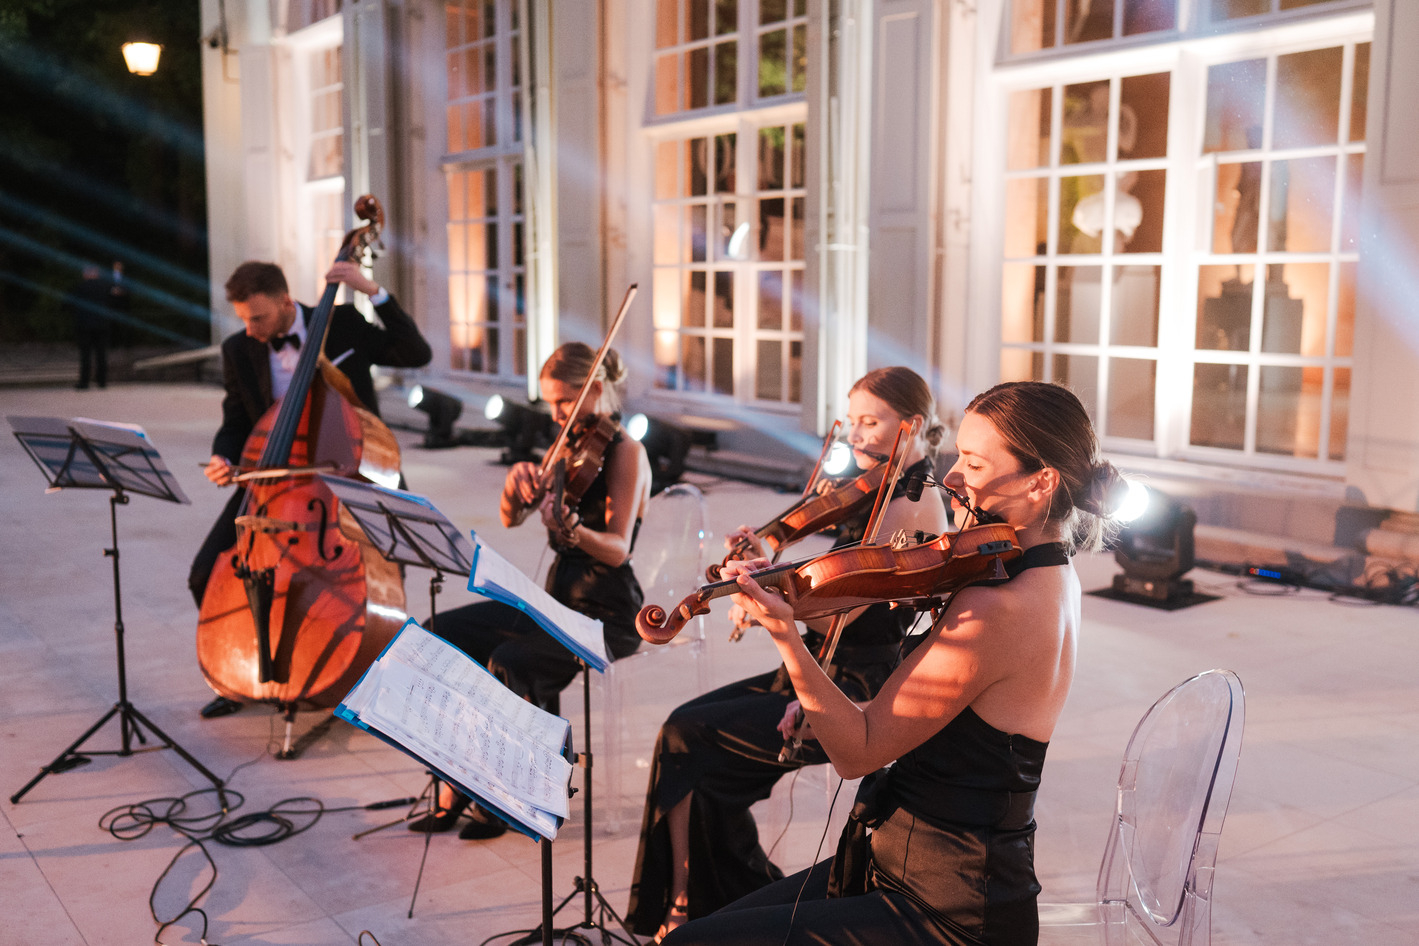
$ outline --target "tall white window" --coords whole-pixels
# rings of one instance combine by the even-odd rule
[[[1077,392],[1106,435],[1142,440],[1154,439],[1157,366],[1171,76],[1165,72],[1088,80],[1017,91],[1010,95],[1002,282],[1002,375],[1008,379],[1037,378],[1066,382]]]
[[[346,191],[344,149],[344,127],[342,113],[343,83],[341,65],[342,46],[335,44],[306,53],[309,79],[308,146],[303,202],[311,227],[317,238],[317,269],[320,261],[333,261],[338,253],[344,236]],[[319,290],[324,291],[324,271],[320,272]]]
[[[338,0],[292,4],[287,12],[285,45],[289,53],[291,95],[282,97],[278,109],[284,127],[290,131],[291,166],[293,242],[289,248],[287,277],[297,298],[319,298],[325,290],[324,276],[339,250],[349,218],[350,199],[347,193],[345,78],[343,72],[343,29]]]
[[[1173,0],[1011,0],[998,76],[1004,109],[1000,243],[1001,373],[1005,379],[1056,380],[1072,386],[1114,448],[1323,473],[1343,459],[1351,378],[1360,192],[1370,43],[1352,3],[1293,0],[1206,0],[1185,6]],[[1016,63],[1031,63],[1028,81],[1008,81]],[[1146,55],[1139,55],[1136,35],[1154,33]],[[1333,10],[1341,30],[1329,29],[1322,15]],[[1244,21],[1253,28],[1244,33],[1224,31]]]
[[[486,375],[515,377],[527,374],[526,273],[523,251],[524,233],[521,118],[523,71],[518,4],[510,1],[450,0],[445,4],[446,152],[443,162],[448,196],[448,250],[451,368]]]
[[[1199,192],[1214,198],[1200,230],[1194,367],[1188,444],[1312,460],[1343,460],[1351,373],[1358,239],[1358,200],[1362,173],[1369,43],[1352,43],[1217,63],[1208,67],[1203,141],[1194,180]]]
[[[718,0],[657,0],[653,77],[653,240],[656,385],[663,389],[767,405],[800,402],[803,348],[805,183],[806,0]]]

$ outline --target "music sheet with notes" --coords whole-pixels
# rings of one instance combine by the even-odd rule
[[[426,765],[527,835],[554,839],[560,822],[569,815],[569,786],[573,767],[563,753],[569,741],[570,723],[516,696],[481,665],[410,619],[337,708],[334,714],[385,739]]]
[[[511,605],[523,611],[585,663],[600,673],[611,663],[606,651],[602,622],[566,607],[484,542],[474,531],[471,535],[475,548],[473,567],[467,589]]]

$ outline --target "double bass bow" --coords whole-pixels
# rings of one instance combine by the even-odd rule
[[[536,491],[532,501],[524,503],[520,496],[514,495],[509,516],[511,526],[520,525],[542,498],[555,488],[558,501],[574,506],[600,473],[606,450],[618,431],[619,424],[609,416],[591,415],[580,423],[577,419],[613,339],[638,291],[638,284],[631,284],[606,334],[567,418],[552,445],[543,456],[535,476]]]
[[[237,543],[218,558],[202,602],[197,633],[197,656],[203,674],[215,692],[228,698],[274,702],[291,709],[298,699],[331,706],[346,692],[403,623],[405,600],[400,570],[365,540],[359,526],[341,527],[348,515],[314,474],[319,471],[389,483],[399,481],[399,448],[393,435],[359,400],[345,375],[324,356],[323,349],[339,286],[331,282],[305,326],[310,342],[303,347],[287,393],[258,421],[243,450],[238,478],[247,490],[237,522]],[[367,194],[356,201],[355,212],[366,224],[347,233],[335,262],[357,260],[377,242],[385,215],[376,198]]]

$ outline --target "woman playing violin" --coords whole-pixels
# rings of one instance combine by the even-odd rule
[[[778,728],[796,714],[794,687],[783,668],[719,688],[675,709],[664,724],[655,749],[627,921],[638,934],[662,936],[692,917],[703,916],[783,876],[760,845],[750,805],[769,796],[779,777],[798,768],[827,761],[815,743],[806,743],[797,758],[779,761],[784,739]],[[928,385],[910,368],[892,367],[871,371],[850,389],[847,417],[848,439],[860,468],[873,469],[890,452],[902,420],[921,419],[920,432],[908,445],[903,483],[910,474],[928,474],[943,432]],[[849,614],[833,664],[833,681],[855,699],[869,699],[891,672],[913,612],[878,604]],[[939,534],[949,528],[945,505],[934,491],[919,502],[910,502],[898,487],[886,508],[879,534],[885,537],[898,530]],[[727,547],[747,541],[762,555],[755,532],[743,526],[725,538]],[[816,651],[830,621],[814,621],[802,644]]]
[[[979,944],[1034,944],[1038,934],[1033,849],[1033,804],[1046,750],[1072,681],[1080,619],[1080,585],[1068,557],[1079,544],[1097,544],[1102,516],[1121,481],[1116,469],[1100,459],[1097,439],[1082,405],[1067,389],[1053,384],[1022,382],[996,386],[971,402],[957,432],[958,459],[945,481],[971,503],[1015,525],[1024,554],[1009,564],[1013,578],[1000,585],[967,587],[950,599],[931,628],[870,702],[860,706],[820,671],[796,631],[792,602],[753,581],[754,563],[731,563],[743,591],[735,599],[766,628],[780,650],[815,736],[843,778],[866,776],[836,857],[745,898],[713,916],[684,926],[665,941],[676,946],[704,943],[758,944],[860,942]]]
[[[573,505],[562,501],[540,481],[539,465],[524,461],[509,468],[500,500],[500,519],[509,527],[521,521],[520,512],[536,505],[555,555],[545,587],[562,604],[603,622],[606,647],[613,660],[631,654],[641,642],[633,622],[642,602],[642,593],[629,561],[649,497],[651,474],[645,449],[619,426],[619,387],[626,373],[617,351],[610,349],[591,380],[578,417],[569,416],[596,360],[596,351],[580,342],[561,345],[544,363],[539,379],[541,394],[556,423],[573,431],[595,429],[598,418],[611,417],[615,422],[599,473]],[[436,615],[433,631],[482,663],[512,691],[551,712],[559,712],[559,694],[581,669],[577,659],[522,612],[501,602],[482,601]],[[445,831],[452,827],[467,804],[443,784],[439,801],[440,811],[410,823],[410,831]],[[475,809],[472,820],[459,834],[467,840],[501,835],[503,823]],[[568,453],[576,453],[578,441],[568,441]]]

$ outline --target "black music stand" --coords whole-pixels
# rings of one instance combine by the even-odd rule
[[[9,416],[9,422],[17,439],[46,476],[48,493],[65,489],[109,489],[112,546],[102,551],[112,560],[119,701],[10,799],[15,804],[46,775],[64,772],[91,761],[89,755],[127,755],[166,748],[172,749],[216,786],[223,811],[228,807],[223,782],[143,714],[128,700],[116,514],[117,505],[127,504],[129,492],[186,505],[189,501],[140,427],[78,418],[66,421],[60,418]],[[81,752],[76,751],[116,714],[120,721],[122,749]],[[163,744],[146,746],[145,728]],[[146,747],[137,750],[132,745],[134,737]]]
[[[488,690],[451,689],[438,678],[429,678],[411,657],[421,652],[427,655],[430,644],[434,649],[434,660],[438,663],[440,650],[479,668],[475,675],[487,681],[495,681],[491,674],[465,654],[420,627],[411,619],[336,709],[337,716],[370,733],[410,756],[433,772],[440,772],[436,759],[452,765],[451,771],[456,772],[461,761],[466,773],[471,772],[468,761],[454,758],[449,743],[435,739],[438,731],[417,711],[412,718],[398,705],[403,697],[398,695],[386,703],[387,684],[377,678],[390,671],[385,663],[403,667],[396,692],[403,695],[411,685],[435,706],[443,706],[448,695],[470,697],[480,706],[491,708],[494,722],[483,734],[484,740],[508,729],[532,732],[521,712],[510,717],[498,709],[499,697]],[[495,800],[498,788],[490,787],[492,794],[479,791],[447,775],[436,774],[456,790],[494,812],[516,830],[539,841],[542,869],[542,924],[524,942],[540,942],[547,946],[553,943],[552,867],[551,838],[557,833],[554,827],[502,813],[508,802]],[[568,727],[554,751],[570,762],[574,760],[571,732]],[[505,698],[521,704],[501,683],[492,682],[490,686]],[[490,784],[495,786],[500,777],[494,764]],[[413,643],[406,647],[405,635],[412,635]],[[562,825],[562,816],[555,815],[555,826]],[[529,751],[529,744],[523,743],[520,750]],[[551,716],[536,709],[534,715]],[[570,784],[562,787],[571,795]],[[508,755],[518,757],[518,749]],[[547,728],[535,727],[545,733]]]
[[[606,946],[613,940],[635,946],[639,941],[627,927],[624,920],[602,894],[592,872],[593,802],[592,792],[593,754],[591,750],[590,673],[592,668],[583,660],[582,665],[585,751],[577,756],[584,769],[585,818],[584,825],[584,876],[575,877],[572,891],[549,913],[544,913],[544,927],[526,937],[513,941],[512,946],[521,946],[538,942],[538,936],[551,921],[552,917],[579,894],[584,894],[584,916],[582,922],[573,927],[552,930],[564,942],[569,940],[591,946],[591,940],[576,930],[598,930]],[[544,884],[550,884],[550,848],[544,855]],[[627,936],[623,937],[606,926],[606,919],[608,914]],[[594,917],[594,911],[599,909],[599,917]],[[543,936],[542,942],[551,942]]]
[[[430,615],[427,630],[434,631],[437,599],[446,574],[459,574],[466,577],[472,570],[473,548],[460,532],[427,498],[412,493],[336,476],[317,474],[317,478],[326,485],[349,512],[368,540],[386,559],[400,565],[432,569],[429,588]],[[355,840],[426,814],[431,816],[437,811],[439,778],[431,774],[429,782],[406,814],[397,820],[356,833]],[[426,860],[432,832],[425,831],[425,843],[408,915],[412,915]]]
[[[576,757],[584,770],[584,876],[575,877],[573,890],[552,910],[553,916],[580,894],[584,894],[584,917],[577,926],[552,930],[564,942],[570,940],[590,946],[590,939],[577,930],[598,930],[605,945],[614,940],[634,946],[639,942],[617,912],[601,892],[592,872],[593,804],[592,780],[594,759],[591,749],[590,696],[589,672],[594,668],[599,670],[608,662],[604,654],[596,654],[586,643],[563,631],[553,632],[556,622],[549,620],[522,597],[527,589],[503,586],[500,581],[509,576],[511,567],[474,535],[478,548],[474,555],[475,567],[470,579],[469,589],[520,608],[577,657],[582,665],[585,750]],[[491,579],[481,580],[477,568],[489,559],[495,560],[497,570]],[[511,946],[535,943],[546,932],[545,927],[515,942]],[[608,914],[626,935],[616,933],[605,924]],[[527,578],[516,573],[523,582]]]
[[[472,569],[473,548],[459,530],[426,498],[406,491],[384,487],[336,476],[317,474],[317,478],[326,485],[349,511],[370,542],[386,559],[401,565],[429,568],[434,572],[430,580],[430,617],[428,630],[434,631],[437,594],[441,589],[445,573],[468,576]]]

